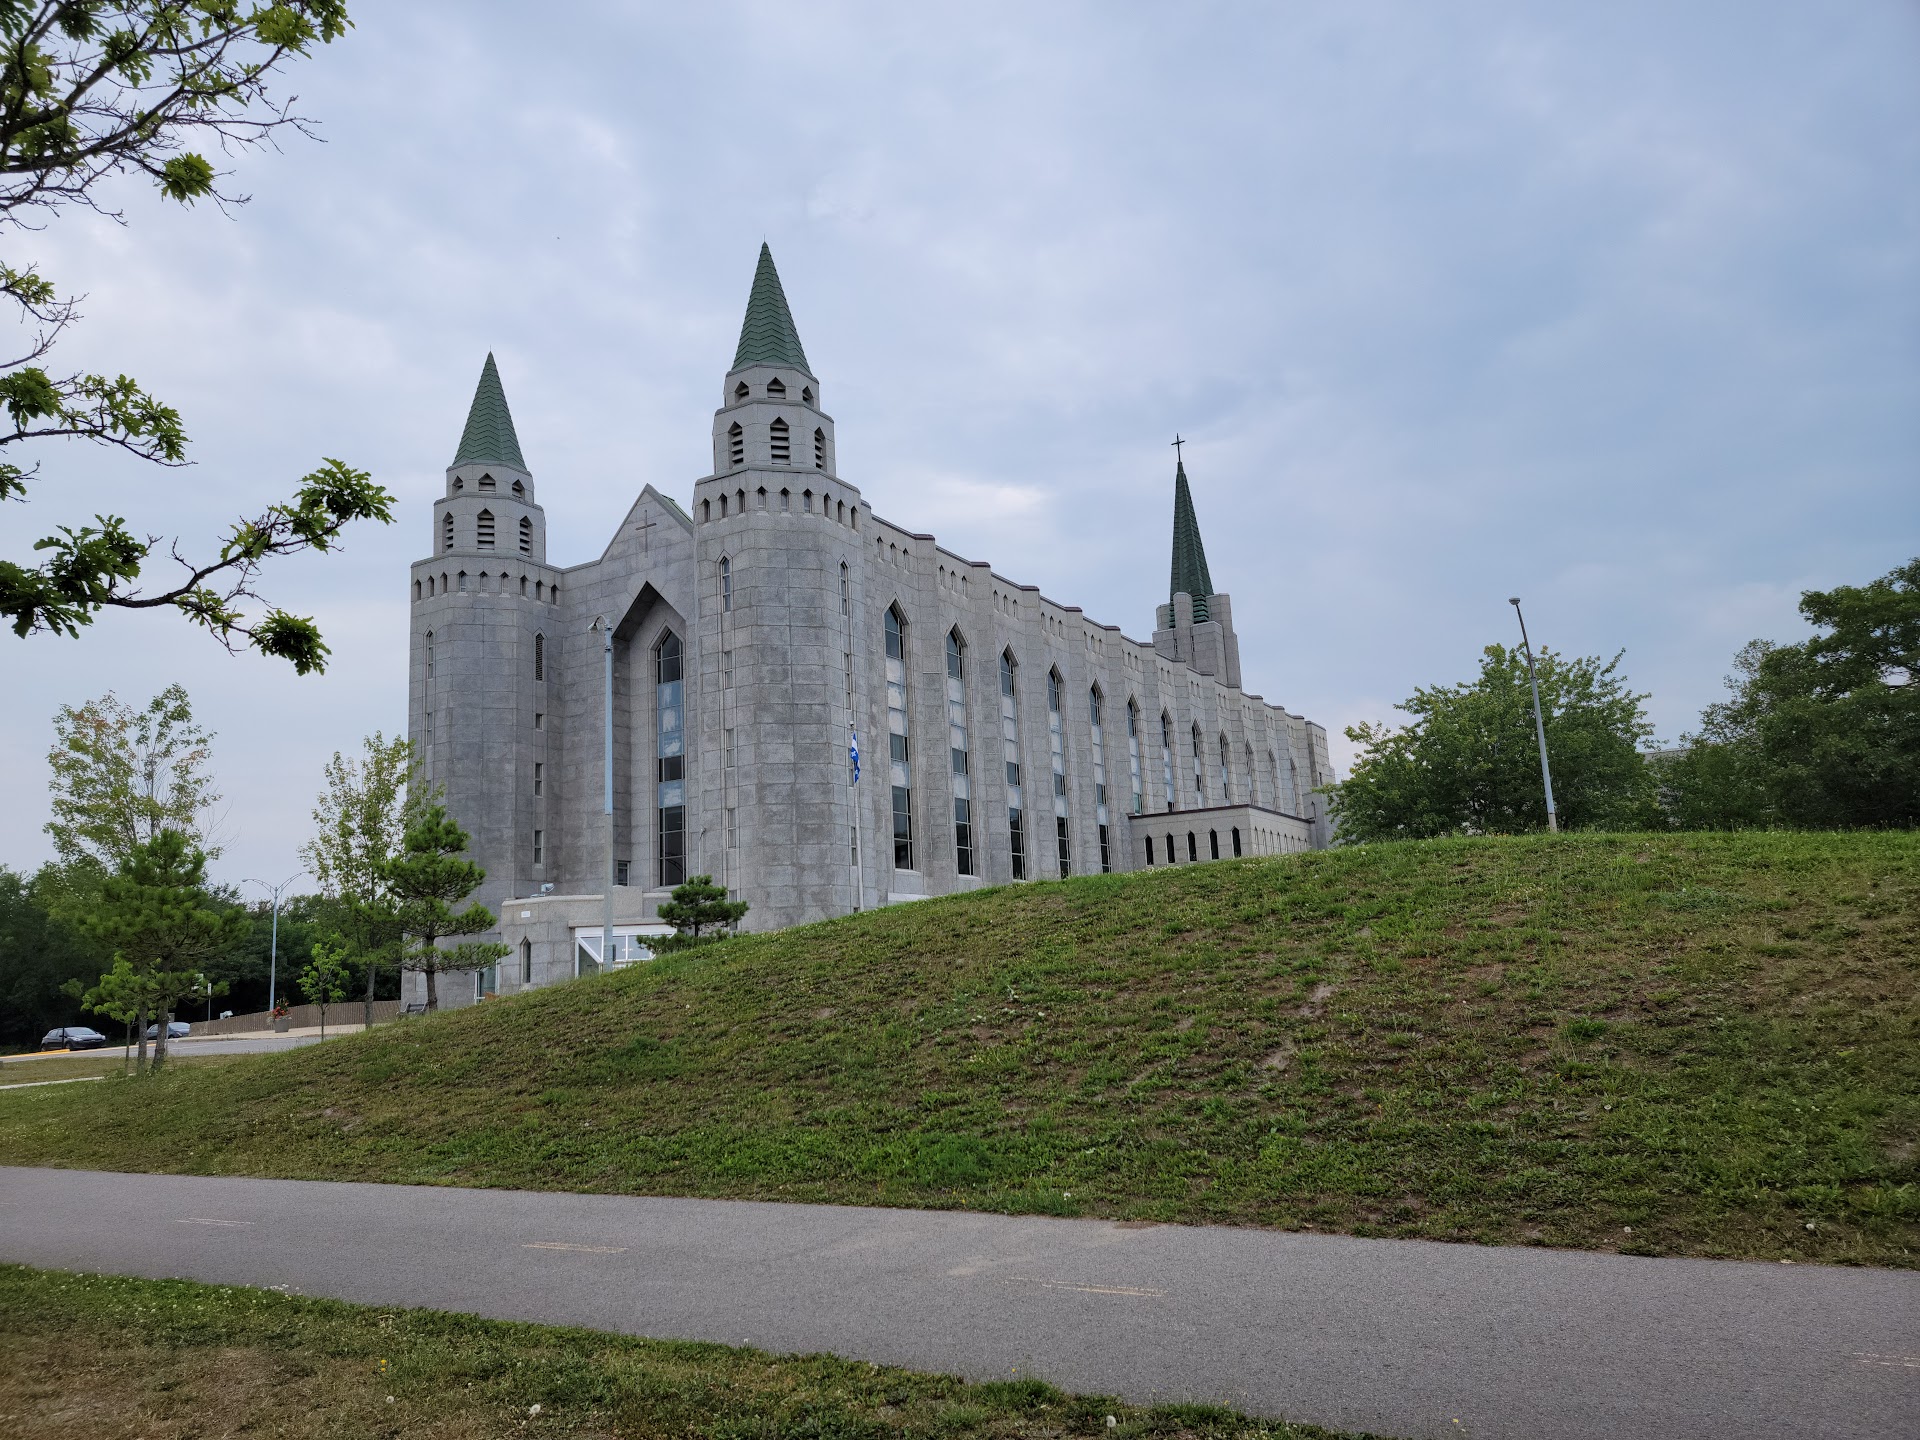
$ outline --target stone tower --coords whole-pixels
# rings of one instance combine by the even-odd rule
[[[714,874],[760,912],[791,924],[863,907],[852,869],[853,815],[845,772],[855,667],[861,662],[860,492],[837,477],[833,419],[823,410],[821,382],[809,365],[768,247],[762,245],[737,346],[712,423],[713,471],[694,485],[701,707],[698,737],[711,803],[700,816],[702,855],[718,863]]]
[[[1238,641],[1232,627],[1231,596],[1214,591],[1182,458],[1176,465],[1170,600],[1158,609],[1153,646],[1157,652],[1238,689],[1242,681]]]
[[[523,891],[552,860],[544,815],[548,773],[548,682],[559,666],[558,572],[546,564],[546,524],[516,434],[493,355],[486,356],[463,432],[432,512],[431,556],[412,565],[409,723],[424,781],[443,790],[450,815],[466,830],[488,874],[478,898],[496,909],[502,897]]]

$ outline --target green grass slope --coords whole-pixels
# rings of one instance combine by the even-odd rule
[[[1690,1254],[1913,1265],[1920,1254],[1920,1009],[1920,835],[1758,835],[1432,841],[1002,888],[728,942],[702,953],[289,1053],[137,1080],[0,1092],[0,1159],[9,1163],[967,1208]]]

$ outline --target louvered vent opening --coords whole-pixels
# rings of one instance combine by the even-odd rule
[[[737,422],[730,426],[728,433],[730,465],[739,466],[744,463],[744,428]]]
[[[825,438],[823,429],[816,428],[813,438],[814,446],[814,462],[816,469],[824,471],[825,467]]]
[[[533,534],[533,526],[530,517],[522,517],[519,522],[519,549],[522,554],[531,554]]]
[[[769,396],[777,399],[784,398],[786,391],[785,385],[779,378],[775,377],[768,382],[767,391]]]
[[[783,419],[775,419],[770,426],[771,459],[773,464],[785,465],[791,462],[789,427]]]
[[[452,550],[454,542],[454,518],[451,512],[447,512],[444,516],[443,525],[443,550]]]
[[[493,548],[495,543],[495,519],[490,511],[482,510],[476,518],[477,528],[477,545],[481,548]]]

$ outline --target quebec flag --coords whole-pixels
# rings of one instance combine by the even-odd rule
[[[852,783],[857,785],[860,775],[860,763],[857,736],[857,729],[850,728],[850,743],[849,752],[852,769]]]

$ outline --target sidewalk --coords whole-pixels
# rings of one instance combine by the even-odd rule
[[[1069,1390],[1153,1402],[1188,1401],[1391,1436],[1583,1440],[1874,1440],[1909,1433],[1920,1408],[1920,1273],[1639,1257],[1244,1230],[921,1211],[379,1185],[0,1168],[0,1261],[257,1286],[382,1305],[422,1306],[628,1333],[834,1354],[981,1379],[1034,1375]]]

